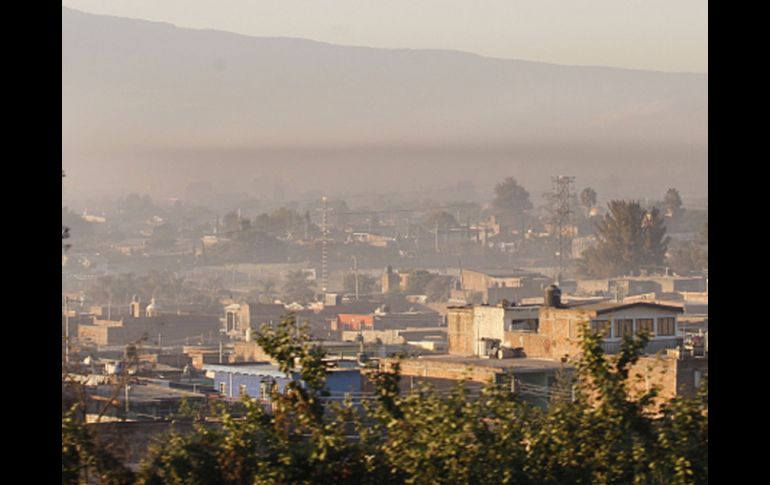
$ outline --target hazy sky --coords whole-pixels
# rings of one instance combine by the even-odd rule
[[[462,50],[486,56],[578,65],[596,65],[664,71],[708,73],[708,0],[64,0],[62,5],[87,12],[168,22],[183,27],[216,29],[256,36],[297,37],[339,44],[391,48],[432,48]]]

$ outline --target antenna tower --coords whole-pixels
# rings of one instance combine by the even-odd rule
[[[571,216],[572,213],[571,206],[575,176],[560,176],[552,177],[553,191],[549,194],[552,223],[555,230],[558,243],[558,272],[555,279],[557,284],[561,284],[561,280],[564,270],[564,253],[567,241],[571,238],[570,228]]]

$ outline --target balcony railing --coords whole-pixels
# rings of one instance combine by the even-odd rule
[[[675,338],[655,339],[649,341],[644,349],[644,353],[649,354],[654,354],[665,349],[674,349],[678,347],[682,344],[682,337],[673,337]],[[621,341],[606,341],[602,343],[602,348],[606,354],[610,354],[619,353],[621,346]]]

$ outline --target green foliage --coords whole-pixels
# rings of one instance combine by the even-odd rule
[[[111,485],[118,485],[135,483],[135,475],[121,463],[109,450],[103,443],[98,443],[84,424],[82,420],[78,403],[62,413],[62,484],[80,484],[93,483],[96,479],[100,484]]]
[[[436,210],[429,214],[426,218],[423,225],[426,230],[432,232],[437,226],[440,231],[449,229],[458,225],[458,222],[452,214],[442,210]]]
[[[377,279],[372,276],[364,274],[358,274],[358,291],[360,295],[367,295],[375,293],[378,288]],[[343,287],[345,292],[350,293],[355,293],[356,285],[355,278],[356,280],[356,274],[352,273],[346,273],[343,278]]]
[[[288,272],[283,288],[283,293],[286,300],[292,302],[306,303],[312,300],[315,294],[313,287],[313,283],[308,279],[307,274],[300,270]]]
[[[244,397],[239,415],[224,407],[218,411],[219,425],[198,423],[191,433],[172,433],[154,445],[139,475],[139,483],[309,484],[314,483],[477,484],[708,483],[708,426],[707,379],[696,399],[675,398],[658,407],[653,403],[658,391],[654,388],[638,397],[628,391],[634,379],[630,372],[646,342],[645,334],[625,341],[618,356],[604,356],[599,335],[583,329],[582,352],[572,380],[574,399],[556,398],[546,410],[528,405],[506,384],[489,384],[472,392],[462,383],[445,391],[423,384],[411,393],[400,393],[400,364],[372,372],[373,395],[357,407],[350,398],[339,404],[324,401],[326,371],[321,350],[310,342],[306,328],[298,328],[292,315],[275,328],[264,326],[255,339],[291,380],[283,394],[273,390],[269,412],[263,403]],[[72,461],[63,449],[63,465]]]
[[[683,275],[697,273],[701,273],[704,269],[708,269],[708,224],[706,223],[701,231],[693,241],[673,243],[668,255],[668,262],[675,273]]]
[[[665,196],[664,201],[664,205],[668,212],[672,216],[677,216],[681,210],[683,202],[680,195],[678,190],[674,188],[669,188]]]
[[[453,280],[451,276],[443,275],[436,275],[429,281],[425,287],[425,293],[430,301],[435,302],[447,301],[450,295],[451,284]]]
[[[154,228],[151,236],[148,241],[148,246],[152,249],[165,249],[173,247],[176,243],[177,239],[177,229],[172,223],[165,223]]]
[[[597,245],[584,251],[579,270],[583,275],[600,278],[627,275],[636,273],[644,266],[662,266],[670,238],[666,236],[666,228],[658,210],[654,208],[647,213],[637,202],[621,201],[610,201],[609,210],[602,221],[596,224]]]
[[[409,272],[408,280],[406,290],[407,293],[412,294],[426,294],[429,284],[436,279],[441,277],[441,275],[424,270],[415,270]]]
[[[595,190],[590,187],[586,187],[581,191],[580,196],[580,201],[583,208],[585,209],[586,213],[596,206],[597,200],[597,194]]]
[[[520,214],[533,208],[532,204],[530,200],[530,194],[512,177],[507,177],[504,181],[496,185],[495,190],[495,197],[492,203],[493,208],[497,211],[506,212],[516,214]]]
[[[204,302],[211,301],[213,296],[206,288],[202,288],[168,270],[157,271],[153,270],[144,275],[138,277],[132,273],[123,273],[116,275],[109,275],[98,278],[94,284],[86,290],[86,294],[90,300],[104,305],[111,301],[113,305],[123,305],[128,304],[133,295],[138,295],[143,302],[148,302],[153,297],[161,301],[177,304],[189,302]]]

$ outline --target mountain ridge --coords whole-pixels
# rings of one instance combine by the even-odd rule
[[[153,164],[160,173],[172,173],[192,151],[221,167],[242,165],[227,148],[250,152],[255,165],[286,171],[286,160],[294,158],[355,167],[357,159],[377,163],[411,156],[417,162],[439,156],[447,158],[448,171],[460,174],[467,163],[480,163],[494,171],[507,158],[522,163],[529,159],[580,164],[599,156],[637,171],[640,160],[660,158],[681,159],[706,173],[707,121],[707,74],[658,72],[599,66],[570,66],[522,60],[493,58],[463,51],[427,49],[389,49],[339,45],[306,39],[252,36],[210,29],[188,29],[167,23],[83,13],[62,7],[62,111],[64,163],[86,168],[114,186],[118,180],[140,186],[142,178],[132,175],[125,164]],[[332,151],[339,162],[323,162],[325,156],[303,153],[312,149]],[[483,153],[488,146],[505,148],[492,158]],[[585,155],[572,148],[558,152],[559,145],[588,147]],[[548,147],[534,155],[521,148],[533,145]],[[457,155],[445,156],[446,147],[457,147]],[[371,147],[372,154],[359,155],[359,147]],[[611,146],[619,146],[612,155],[600,155]],[[522,179],[535,179],[536,173],[521,174]],[[382,180],[397,184],[398,177]],[[432,170],[420,176],[436,177]],[[360,183],[366,176],[353,174]],[[322,183],[334,186],[332,178]]]

